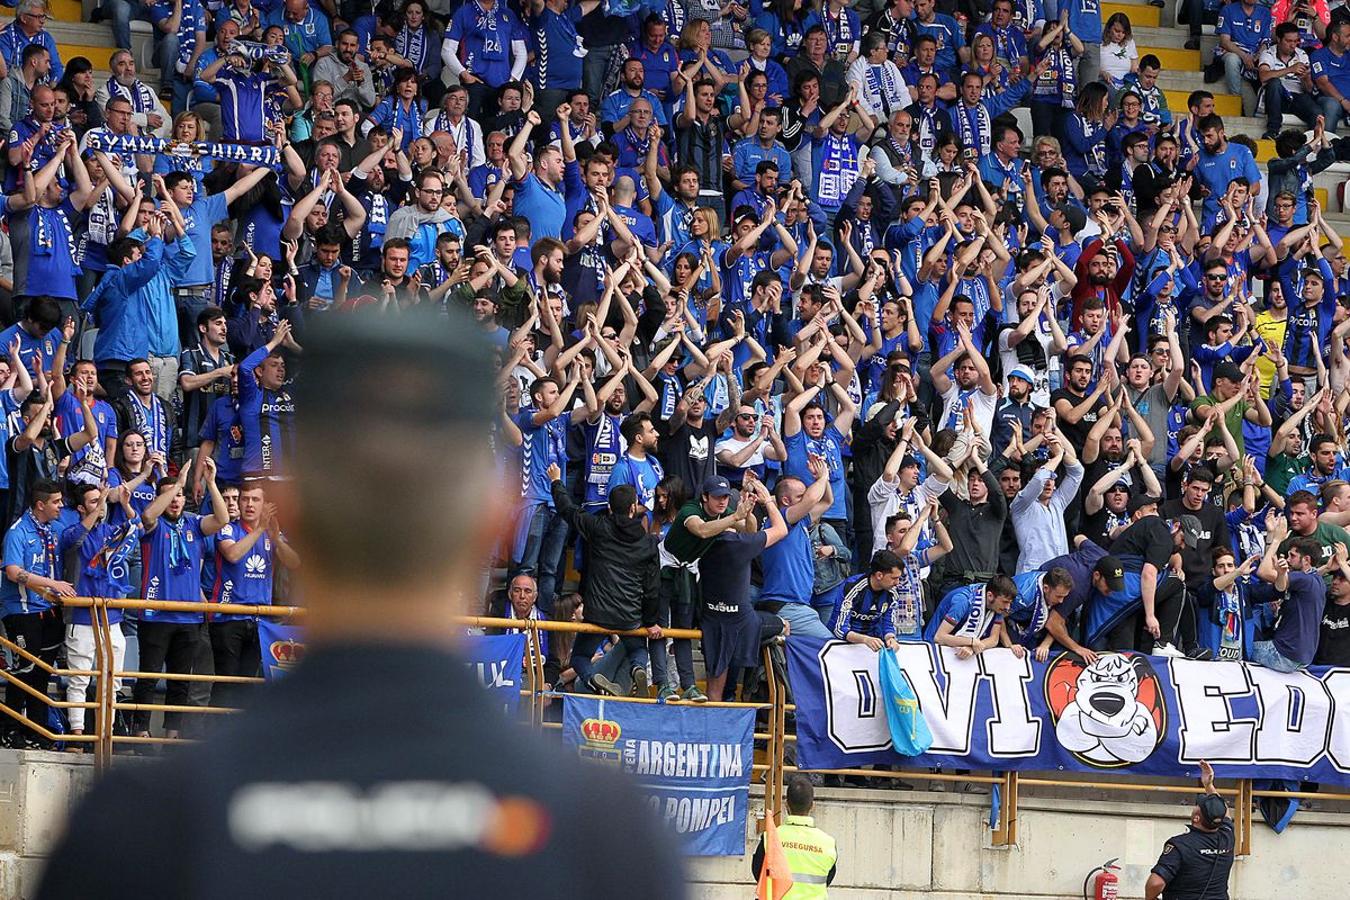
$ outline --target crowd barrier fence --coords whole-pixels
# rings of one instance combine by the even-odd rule
[[[55,667],[1,636],[0,647],[56,677],[89,676],[96,699],[74,703],[38,693],[9,670],[0,670],[4,681],[55,709],[81,708],[93,711],[93,730],[79,735],[53,732],[46,722],[34,722],[6,703],[0,703],[0,711],[48,740],[93,747],[96,768],[101,772],[111,763],[115,745],[182,743],[186,739],[114,734],[117,711],[228,715],[238,711],[227,707],[121,702],[114,687],[120,680],[144,678],[220,684],[262,684],[263,678],[115,670],[108,610],[139,612],[150,610],[254,615],[296,622],[303,622],[304,610],[299,607],[80,597],[64,597],[59,600],[65,607],[90,609],[95,635],[95,667],[89,671]],[[1023,786],[1125,793],[1196,794],[1196,787],[1143,779],[1121,780],[1081,780],[1056,777],[1054,773],[949,773],[913,768],[809,770],[820,774],[934,781],[997,787],[1001,793],[998,814],[992,824],[991,845],[1009,848],[1017,843],[1019,793]],[[806,771],[786,761],[786,747],[797,739],[787,728],[788,713],[796,711],[773,663],[769,646],[763,656],[767,700],[759,702],[708,702],[700,706],[755,709],[757,757],[751,768],[751,782],[764,785],[765,812],[781,819],[785,774]],[[454,620],[467,628],[522,631],[526,637],[525,717],[533,728],[558,730],[562,724],[547,720],[546,710],[557,694],[547,689],[540,637],[541,632],[645,636],[646,631],[616,631],[589,624],[467,616]],[[1237,856],[1250,855],[1254,800],[1267,797],[1317,798],[1321,801],[1350,801],[1350,793],[1255,790],[1251,779],[1239,779],[1218,791],[1232,801],[1237,835]],[[664,629],[666,638],[701,639],[698,630]],[[620,702],[659,704],[654,698],[608,698]],[[666,701],[686,705],[691,701]]]

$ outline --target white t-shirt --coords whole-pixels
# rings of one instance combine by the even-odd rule
[[[1052,352],[1053,336],[1048,322],[1043,315],[1037,325],[1024,340],[1036,340],[1040,345],[1047,364],[1039,367],[1031,367],[1036,380],[1031,395],[1031,400],[1036,406],[1045,407],[1049,405],[1051,373],[1060,369],[1061,361],[1059,354]],[[1005,328],[998,336],[998,347],[1003,374],[1002,386],[1006,396],[1008,372],[1021,364],[1015,349],[1009,347],[1009,339],[1015,328]]]
[[[1131,62],[1138,59],[1139,55],[1134,39],[1130,38],[1122,44],[1104,42],[1101,46],[1100,53],[1100,68],[1102,73],[1107,75],[1118,85],[1131,70]]]
[[[1274,72],[1296,64],[1309,65],[1309,58],[1307,54],[1301,47],[1295,49],[1293,56],[1288,62],[1280,60],[1274,47],[1268,47],[1258,56],[1258,69],[1264,65]],[[1303,93],[1303,84],[1297,75],[1290,73],[1280,77],[1280,82],[1290,94]]]
[[[954,380],[942,395],[944,403],[943,413],[937,425],[938,429],[951,428],[957,431],[962,430],[965,400],[969,399],[979,428],[986,439],[992,435],[992,423],[998,400],[997,393],[990,395],[983,392],[978,384],[972,389],[964,392]]]

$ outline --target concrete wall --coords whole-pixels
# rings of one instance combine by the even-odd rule
[[[3,750],[0,754],[0,897],[10,900],[34,896],[44,859],[60,836],[70,809],[92,782],[94,771],[91,756],[42,752]]]
[[[842,858],[832,896],[846,900],[908,900],[920,898],[1079,898],[1084,877],[1095,866],[1114,856],[1121,858],[1121,897],[1138,898],[1165,839],[1184,830],[1192,798],[1178,794],[1176,802],[1120,803],[1082,796],[1028,797],[1024,788],[1019,813],[1019,847],[994,849],[989,843],[987,795],[974,794],[819,788],[816,823],[837,837]],[[71,807],[93,780],[93,765],[89,756],[0,750],[0,900],[33,897],[43,861],[60,834]],[[1303,810],[1283,835],[1276,835],[1258,821],[1253,830],[1253,856],[1239,861],[1230,884],[1232,900],[1341,900],[1347,879],[1337,866],[1350,833],[1350,814]],[[746,857],[691,860],[692,896],[701,900],[742,900],[752,894],[748,857],[757,840],[756,822],[748,822]],[[763,809],[756,789],[751,811]]]
[[[1113,857],[1120,857],[1121,897],[1142,897],[1145,881],[1167,838],[1184,830],[1193,798],[1179,795],[1176,803],[1128,803],[1027,797],[1025,788],[1019,810],[1019,847],[994,849],[989,842],[987,796],[953,793],[818,789],[816,821],[840,842],[840,865],[830,896],[851,900],[908,900],[921,898],[1081,898],[1083,880],[1091,869]],[[1346,878],[1335,864],[1350,834],[1350,815],[1303,811],[1283,835],[1276,835],[1257,819],[1253,829],[1253,855],[1236,863],[1230,886],[1232,900],[1331,900],[1346,897]],[[700,900],[742,900],[750,894],[749,855],[758,839],[750,822],[747,857],[693,860],[694,897]],[[752,809],[763,808],[760,800],[752,800]]]

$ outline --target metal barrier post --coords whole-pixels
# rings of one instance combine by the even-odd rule
[[[1253,798],[1252,793],[1253,787],[1251,779],[1241,779],[1238,784],[1238,795],[1236,799],[1237,809],[1236,817],[1238,829],[1236,855],[1241,856],[1251,855],[1252,812]]]
[[[97,740],[94,746],[96,770],[101,773],[111,765],[111,739],[113,728],[113,705],[115,697],[112,674],[116,666],[112,658],[110,626],[106,606],[95,601],[90,608],[90,618],[93,628],[95,644],[95,663],[98,669],[97,686],[98,709],[95,724]]]
[[[768,763],[764,783],[764,818],[759,824],[759,830],[763,833],[767,828],[767,820],[772,815],[777,823],[776,799],[780,794],[778,780],[781,776],[781,767],[779,763],[779,748],[781,744],[777,713],[779,702],[779,690],[773,670],[770,650],[766,646],[763,651],[768,697],[770,705],[768,720],[768,741],[766,745],[766,756]]]
[[[1019,782],[1017,772],[1009,770],[1003,773],[1001,782],[998,786],[1000,793],[1000,803],[998,821],[991,840],[992,846],[1008,847],[1016,844],[1017,809]]]

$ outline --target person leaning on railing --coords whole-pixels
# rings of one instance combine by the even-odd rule
[[[0,610],[8,639],[49,665],[54,664],[63,635],[61,611],[42,591],[65,597],[75,595],[75,587],[58,577],[61,571],[55,522],[62,509],[62,492],[58,482],[38,478],[29,491],[30,506],[6,533],[3,553],[4,579],[0,586]],[[17,655],[9,672],[18,679],[9,681],[4,701],[9,708],[26,716],[30,722],[46,727],[49,708],[45,702],[49,678],[47,670],[26,657]],[[46,744],[36,734],[19,729],[16,722],[5,716],[4,744],[11,747],[41,747]],[[23,690],[21,684],[38,693],[31,694]]]
[[[626,635],[619,638],[627,653],[636,696],[646,696],[648,684],[647,669],[648,657],[647,639],[660,640],[664,635],[658,623],[658,594],[659,560],[655,538],[646,531],[646,515],[640,511],[636,490],[629,484],[617,484],[609,493],[609,512],[600,516],[581,512],[571,500],[556,463],[547,468],[556,510],[585,540],[586,556],[585,578],[582,585],[584,622],[620,632],[640,628],[647,630],[647,637]],[[607,677],[593,671],[591,656],[606,637],[600,634],[580,634],[575,640],[571,660],[580,684],[597,693],[620,695],[621,689]]]

